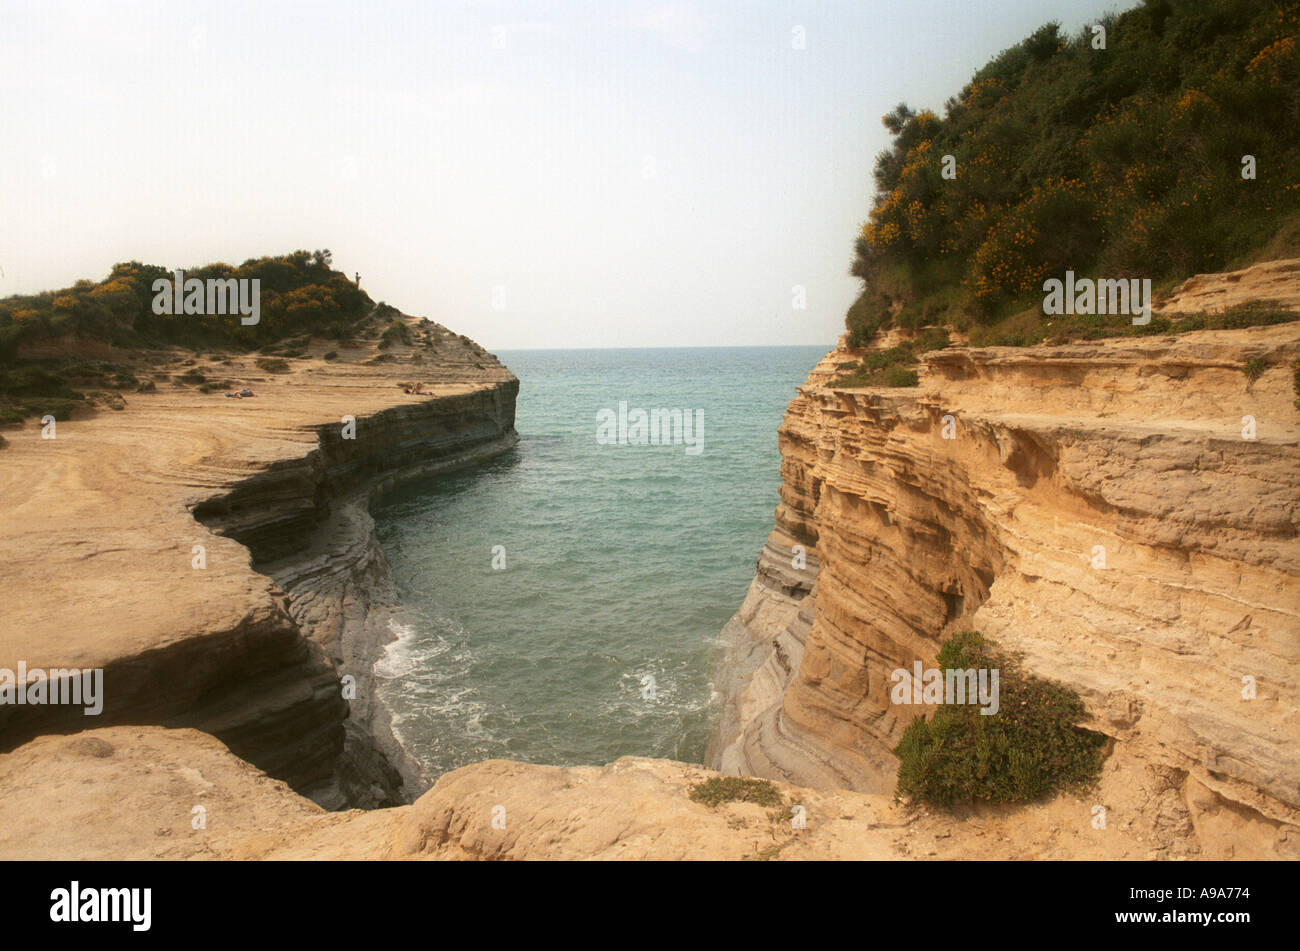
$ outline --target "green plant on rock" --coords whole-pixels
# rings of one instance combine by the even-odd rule
[[[1065,686],[1030,675],[1012,658],[992,649],[976,631],[956,634],[942,645],[937,665],[945,674],[949,670],[999,670],[998,711],[986,716],[975,703],[941,705],[930,721],[918,716],[906,730],[894,753],[900,758],[896,795],[943,806],[974,802],[1005,803],[1029,801],[1064,790],[1086,788],[1100,773],[1105,736],[1076,726],[1087,714],[1078,695]]]
[[[748,802],[767,807],[779,807],[785,804],[784,797],[770,781],[758,779],[728,776],[711,778],[690,788],[689,796],[691,800],[713,807],[729,801]]]

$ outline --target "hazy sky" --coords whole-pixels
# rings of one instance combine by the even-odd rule
[[[1124,3],[1083,0],[519,0],[436,0],[427,3],[141,2],[0,2],[0,296],[67,286],[80,277],[102,279],[115,262],[136,259],[175,268],[325,246],[373,297],[465,332],[491,350],[513,348],[833,343],[859,283],[847,274],[854,237],[870,206],[872,158],[889,140],[878,118],[900,101],[937,110],[993,55],[1054,18],[1071,31]],[[795,308],[795,286],[806,289],[806,309]]]

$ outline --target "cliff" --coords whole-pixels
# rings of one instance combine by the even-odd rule
[[[891,671],[935,664],[939,642],[958,630],[975,629],[1022,658],[1029,671],[1073,687],[1087,703],[1089,726],[1113,740],[1096,802],[1151,832],[1172,855],[1300,857],[1300,539],[1300,418],[1293,379],[1300,348],[1300,322],[1266,327],[1024,348],[949,349],[928,353],[918,389],[838,388],[836,366],[863,356],[841,344],[817,366],[791,403],[780,431],[783,485],[776,520],[748,596],[726,631],[726,712],[708,763],[726,772],[771,777],[820,788],[891,792],[897,765],[891,750],[920,708],[890,703]],[[1190,280],[1165,307],[1172,312],[1219,299],[1298,299],[1300,261]],[[1242,372],[1247,360],[1264,362],[1257,379]],[[808,552],[799,569],[796,545]]]
[[[33,424],[10,434],[0,465],[0,573],[6,592],[0,668],[104,668],[104,707],[99,716],[85,716],[81,706],[0,705],[0,742],[7,751],[39,734],[130,723],[193,727],[211,733],[252,764],[329,807],[404,802],[399,759],[369,690],[372,659],[388,637],[382,608],[393,599],[391,579],[366,510],[369,497],[393,481],[472,462],[513,446],[516,379],[492,355],[435,324],[404,317],[415,339],[383,350],[370,340],[343,347],[327,362],[318,351],[282,373],[266,371],[254,356],[210,358],[209,375],[229,376],[258,395],[240,400],[163,382],[156,393],[131,395],[124,411],[59,423],[50,440]],[[355,677],[355,697],[345,699],[342,677]],[[424,394],[405,393],[402,382],[422,382]],[[186,355],[178,351],[167,359],[179,370]]]
[[[134,398],[125,412],[60,425],[53,441],[29,427],[11,434],[0,463],[0,575],[7,587],[0,667],[105,667],[105,711],[95,719],[61,707],[0,706],[0,856],[31,858],[1139,858],[1300,857],[1298,514],[1300,431],[1293,368],[1300,355],[1300,324],[1026,348],[951,349],[927,354],[918,389],[835,387],[838,364],[862,356],[841,345],[824,358],[792,401],[781,429],[782,499],[747,600],[725,631],[724,719],[706,766],[625,757],[607,766],[562,768],[488,760],[445,775],[414,802],[370,684],[370,665],[386,638],[392,581],[365,508],[393,482],[479,459],[512,445],[515,378],[486,353],[441,331],[436,348],[399,348],[386,363],[361,346],[339,364],[311,359],[286,376],[258,376],[251,361],[234,359],[222,369],[253,384],[259,396],[239,402],[178,387]],[[1111,738],[1098,789],[1014,807],[979,806],[947,813],[893,801],[894,743],[917,709],[890,706],[889,672],[918,660],[930,666],[945,635],[972,627],[1084,697],[1091,727]],[[718,772],[772,777],[782,806],[692,801],[690,790]],[[1242,274],[1195,278],[1187,294],[1241,294]],[[1287,265],[1257,271],[1277,299],[1300,300]],[[396,381],[429,379],[430,396],[403,392]],[[792,827],[793,806],[803,807],[807,828]],[[343,417],[356,417],[355,439],[344,438]]]

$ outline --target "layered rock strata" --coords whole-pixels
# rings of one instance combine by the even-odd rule
[[[1300,357],[1300,322],[1249,329],[1023,348],[948,349],[927,354],[917,389],[841,388],[838,367],[863,357],[842,343],[820,363],[790,405],[780,432],[783,483],[776,521],[750,592],[723,635],[733,664],[723,723],[708,763],[727,772],[881,793],[892,790],[897,764],[891,751],[914,716],[934,709],[891,703],[892,671],[935,664],[939,643],[958,630],[975,629],[1022,658],[1028,670],[1073,687],[1088,705],[1089,727],[1112,737],[1113,758],[1143,771],[1153,788],[1137,822],[1235,854],[1300,856],[1300,426],[1294,368]]]
[[[268,373],[253,357],[215,358],[207,372],[233,378],[258,396],[237,400],[163,382],[157,393],[128,396],[126,411],[59,423],[51,440],[31,424],[10,434],[0,469],[0,573],[8,591],[0,637],[0,668],[103,669],[103,711],[96,717],[73,705],[0,705],[0,745],[9,750],[35,736],[124,723],[195,727],[220,738],[248,761],[330,807],[404,802],[400,761],[369,681],[373,660],[389,635],[381,608],[393,600],[392,582],[366,510],[370,496],[395,481],[478,461],[513,446],[516,379],[490,353],[436,325],[405,317],[415,342],[378,351],[373,342],[340,347],[340,358],[296,360],[288,373]],[[346,697],[341,677],[355,677],[355,696]],[[423,394],[406,393],[400,383],[422,382]]]

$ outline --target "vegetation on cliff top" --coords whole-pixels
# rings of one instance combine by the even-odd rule
[[[946,348],[950,343],[946,330],[931,328],[921,333],[913,340],[903,342],[893,347],[868,353],[861,361],[839,363],[840,375],[832,385],[844,387],[873,386],[910,387],[919,385],[919,377],[916,371],[907,368],[917,362],[920,354],[934,350]]]
[[[376,305],[353,281],[333,268],[329,250],[297,251],[284,255],[251,259],[236,267],[218,263],[186,271],[185,278],[260,280],[260,320],[245,326],[237,315],[160,315],[153,313],[154,280],[173,280],[173,272],[161,266],[130,262],[117,264],[101,282],[78,281],[72,288],[0,299],[0,423],[20,421],[27,416],[49,414],[63,420],[75,408],[97,401],[116,408],[122,402],[115,389],[152,390],[153,381],[139,382],[136,373],[151,363],[150,350],[173,347],[221,352],[258,350],[276,354],[274,373],[289,369],[283,358],[302,356],[312,336],[344,341],[362,333]],[[85,359],[81,352],[106,344],[119,349],[123,362]],[[206,385],[203,375],[197,369],[176,378],[177,383]],[[374,313],[388,316],[397,313],[382,304]]]
[[[80,280],[72,288],[0,299],[0,363],[13,362],[21,346],[43,339],[74,335],[127,347],[141,347],[173,345],[250,350],[303,333],[336,339],[348,339],[373,306],[370,298],[350,279],[332,268],[329,250],[297,251],[284,255],[251,259],[236,267],[221,262],[185,271],[185,279],[256,279],[260,281],[260,321],[252,326],[227,316],[153,314],[154,282],[159,279],[172,280],[173,272],[162,266],[141,264],[137,261],[116,264],[102,282]]]
[[[1042,315],[1043,280],[1070,270],[1113,278],[1150,278],[1158,290],[1199,271],[1222,270],[1300,250],[1300,38],[1300,3],[1253,0],[1148,0],[1135,9],[1102,19],[1104,50],[1091,27],[1070,38],[1051,22],[980,69],[958,96],[947,101],[943,116],[901,105],[883,119],[894,144],[875,159],[875,204],[857,240],[851,272],[864,280],[864,290],[845,317],[851,345],[861,346],[883,327],[949,326],[986,337],[973,343],[1032,343]],[[988,329],[1013,315],[1021,324],[1007,340]],[[1085,330],[1130,332],[1097,320]],[[1254,179],[1243,177],[1244,156],[1253,156]]]
[[[976,801],[1003,803],[1027,801],[1065,789],[1084,788],[1099,775],[1105,737],[1075,725],[1086,716],[1083,703],[1071,689],[1027,674],[1013,659],[992,649],[977,632],[965,632],[953,636],[941,646],[937,666],[942,670],[999,670],[998,712],[986,716],[975,703],[940,705],[930,722],[918,716],[906,730],[894,752],[900,759],[896,795],[945,806]]]

